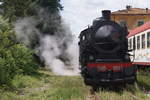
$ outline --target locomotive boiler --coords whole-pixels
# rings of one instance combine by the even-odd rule
[[[81,67],[81,75],[83,76],[85,84],[91,86],[95,88],[96,87],[115,84],[134,83],[136,80],[136,66],[132,65],[132,63],[130,59],[130,54],[129,54],[127,38],[126,38],[128,34],[127,27],[123,26],[121,26],[115,22],[111,21],[110,14],[111,16],[111,11],[107,10],[103,10],[102,13],[102,17],[98,18],[94,20],[92,26],[89,27],[81,32],[79,36],[80,41],[79,42],[79,60]]]

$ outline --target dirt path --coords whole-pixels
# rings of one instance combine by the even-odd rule
[[[129,92],[127,92],[129,96],[133,97],[135,100],[142,100],[142,99]]]
[[[21,96],[24,96],[29,93],[39,92],[47,90],[50,88],[50,84],[45,84],[44,86],[36,88],[32,88],[24,89],[20,89],[18,94]]]

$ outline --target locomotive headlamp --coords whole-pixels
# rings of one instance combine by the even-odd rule
[[[85,36],[83,36],[82,38],[83,42],[85,40]]]
[[[94,56],[93,55],[89,55],[89,60],[94,60]]]
[[[120,66],[113,66],[113,71],[117,72],[122,70],[122,67]]]

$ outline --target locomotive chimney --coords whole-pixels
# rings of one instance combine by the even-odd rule
[[[131,10],[132,7],[129,5],[127,5],[126,8],[127,10]]]
[[[107,20],[110,20],[111,15],[111,11],[109,10],[103,10],[102,13],[102,17]]]
[[[149,9],[147,7],[146,9],[146,13],[148,13]]]

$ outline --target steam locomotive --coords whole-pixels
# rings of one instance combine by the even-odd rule
[[[81,67],[81,74],[84,79],[85,84],[88,85],[92,86],[94,88],[100,87],[101,86],[123,84],[130,83],[134,83],[136,80],[136,74],[137,68],[132,63],[130,59],[130,56],[128,48],[128,42],[126,36],[127,38],[128,32],[127,27],[120,26],[120,25],[113,21],[112,22],[110,16],[112,11],[108,10],[103,10],[102,13],[102,17],[98,18],[94,20],[92,26],[89,27],[81,32],[79,36],[80,41],[79,42],[79,60]]]

